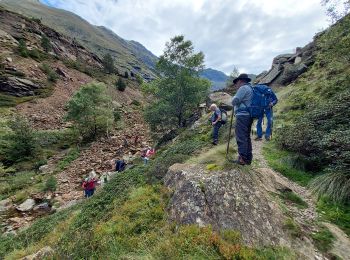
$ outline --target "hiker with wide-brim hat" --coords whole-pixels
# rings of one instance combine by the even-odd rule
[[[243,165],[250,165],[252,160],[252,146],[250,134],[253,121],[250,115],[248,108],[251,104],[251,101],[253,93],[252,87],[249,82],[252,81],[247,74],[243,73],[236,77],[233,81],[234,86],[238,89],[235,95],[232,100],[232,104],[234,108],[234,113],[236,117],[236,121],[235,130],[236,140],[238,148],[238,159],[233,162]]]

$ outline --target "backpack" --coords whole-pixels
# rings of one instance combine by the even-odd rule
[[[272,89],[265,85],[261,84],[258,84],[252,87],[253,93],[251,101],[251,106],[247,108],[252,118],[259,118],[263,116],[264,115],[264,111],[268,108],[271,102],[275,105],[278,101]]]
[[[227,113],[224,109],[220,109],[221,114],[221,118],[220,122],[223,124],[225,124],[227,121]]]

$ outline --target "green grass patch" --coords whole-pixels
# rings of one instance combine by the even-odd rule
[[[307,208],[308,206],[308,204],[300,197],[292,191],[287,191],[283,192],[279,195],[285,202],[290,203],[291,203],[301,209]]]
[[[283,227],[291,236],[296,237],[301,237],[302,233],[302,231],[300,227],[292,218],[289,218],[285,220]]]
[[[35,97],[29,96],[31,97],[15,97],[13,96],[0,93],[0,107],[4,107],[4,108],[8,107],[12,107],[17,105],[18,104],[25,102],[26,102],[33,99]]]
[[[335,224],[339,227],[349,236],[350,236],[350,204],[335,203],[326,197],[321,197],[318,202],[317,205],[317,210],[321,215],[323,219],[330,222]]]
[[[80,150],[77,148],[71,148],[63,159],[58,162],[57,166],[57,170],[59,171],[63,171],[66,167],[70,165],[70,163],[77,159],[78,158],[80,154]]]
[[[0,189],[0,198],[6,198],[13,195],[18,191],[20,191],[41,181],[39,176],[34,172],[17,172],[17,173],[6,176],[4,176],[0,177],[1,182]]]
[[[321,251],[323,252],[327,252],[332,249],[335,238],[331,232],[325,227],[322,227],[319,231],[311,235],[312,238],[316,247]]]
[[[285,176],[289,179],[303,186],[307,186],[314,177],[313,175],[300,169],[296,169],[294,163],[291,163],[292,159],[295,156],[291,153],[283,150],[278,149],[274,142],[269,142],[264,144],[263,150],[263,154],[268,163],[271,168],[279,172]]]

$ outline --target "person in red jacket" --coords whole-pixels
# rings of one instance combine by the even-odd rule
[[[96,188],[96,185],[97,181],[94,177],[92,178],[86,178],[83,183],[82,185],[83,189],[84,187],[85,197],[87,197],[87,198],[92,196],[93,195]]]

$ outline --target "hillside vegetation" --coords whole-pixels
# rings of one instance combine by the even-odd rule
[[[350,43],[350,16],[348,15],[323,33],[316,39],[318,50],[315,63],[311,70],[281,93],[282,105],[278,118],[278,122],[283,122],[277,134],[277,142],[283,148],[300,154],[298,160],[303,163],[305,170],[316,173],[322,172],[326,173],[314,180],[314,188],[321,194],[326,194],[336,201],[348,202],[350,196],[350,155],[349,151],[350,145],[350,134],[349,130],[350,122],[350,90],[349,86],[350,78],[350,57],[349,53]]]

